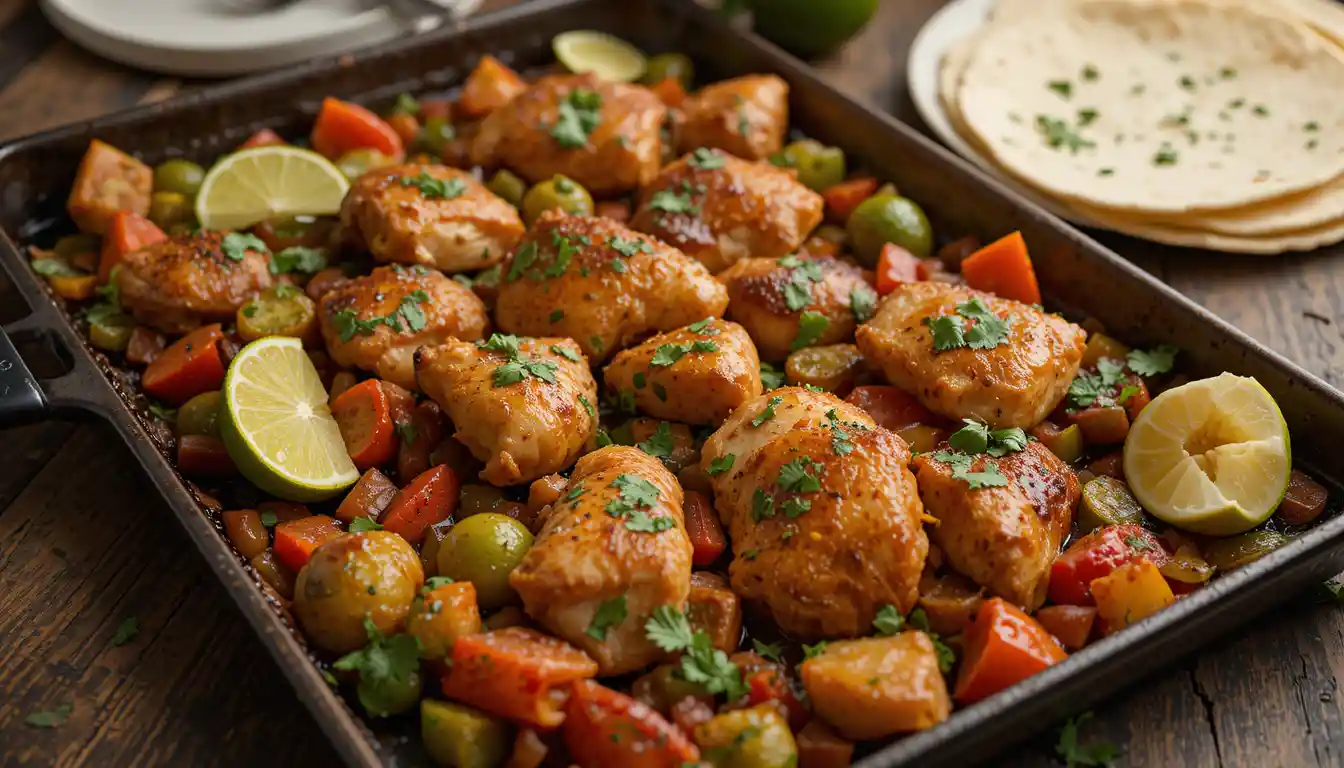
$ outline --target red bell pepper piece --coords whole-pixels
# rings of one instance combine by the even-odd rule
[[[960,704],[969,704],[997,693],[1067,658],[1067,654],[1055,639],[1036,621],[1017,608],[999,598],[993,598],[984,602],[974,620],[967,628],[963,637],[964,652],[955,687],[954,699]]]
[[[223,382],[226,370],[219,346],[224,337],[220,324],[210,324],[196,329],[181,338],[166,349],[146,367],[141,380],[145,393],[178,405],[198,394],[219,389]]]
[[[566,745],[577,764],[587,766],[621,766],[625,768],[679,768],[687,763],[696,764],[700,758],[699,750],[684,734],[650,707],[626,695],[589,680],[579,680],[572,685],[563,732]]]
[[[413,545],[419,545],[427,528],[448,518],[455,512],[459,500],[460,483],[454,471],[446,465],[438,465],[425,471],[399,492],[388,505],[380,521],[385,529],[400,535]]]
[[[1124,524],[1103,527],[1077,540],[1062,554],[1057,557],[1052,566],[1049,587],[1049,598],[1051,602],[1064,605],[1095,605],[1089,586],[1092,580],[1105,576],[1121,565],[1140,559],[1147,559],[1160,567],[1171,559],[1158,538],[1137,524]]]
[[[880,296],[890,293],[903,284],[920,281],[919,273],[922,262],[907,250],[893,243],[887,243],[883,247],[876,271],[876,289]]]
[[[324,101],[312,130],[311,143],[316,151],[334,161],[352,149],[373,149],[399,162],[404,158],[404,146],[402,140],[388,123],[369,110],[359,105],[328,97]]]
[[[126,255],[145,247],[166,240],[168,236],[160,228],[147,218],[128,211],[118,211],[112,218],[103,241],[98,268],[98,282],[105,284],[110,281],[112,270],[121,264]]]
[[[822,193],[828,220],[843,227],[855,208],[875,193],[879,185],[878,179],[868,177],[860,177],[847,180],[827,188]]]
[[[686,531],[693,547],[693,565],[704,567],[716,561],[726,548],[727,544],[724,532],[709,499],[705,494],[695,491],[686,491],[683,506]]]

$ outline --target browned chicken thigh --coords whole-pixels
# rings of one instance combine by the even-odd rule
[[[805,640],[866,635],[879,608],[889,604],[906,614],[914,605],[929,543],[922,527],[922,506],[909,464],[910,454],[901,438],[876,424],[865,412],[830,395],[790,386],[767,393],[742,406],[708,439],[702,452],[701,467],[711,473],[716,509],[728,527],[735,557],[729,571],[735,593],[764,605],[784,631]]]
[[[996,428],[1035,426],[1060,403],[1078,370],[1087,337],[1083,329],[1035,307],[941,281],[904,284],[885,297],[872,320],[857,330],[857,343],[865,358],[883,371],[891,383],[916,396],[929,409],[955,419],[975,417]],[[935,345],[933,326],[945,329],[954,324],[961,328],[967,343],[940,351]],[[991,334],[975,349],[972,331],[982,310],[988,310],[984,318],[995,324],[1006,323],[1001,334]]]
[[[127,254],[112,278],[119,289],[121,303],[141,323],[174,334],[187,332],[204,322],[229,320],[243,304],[274,282],[269,267],[269,256],[264,248],[250,247],[245,236],[203,231],[195,234],[180,235]]]
[[[520,565],[511,574],[510,583],[521,596],[526,612],[543,626],[586,651],[599,663],[601,675],[612,675],[637,670],[661,659],[666,654],[647,640],[645,625],[651,613],[661,605],[684,609],[690,590],[692,548],[684,528],[682,491],[675,477],[656,460],[634,447],[609,446],[583,456],[576,465],[565,494],[549,508],[544,526]]]
[[[877,295],[864,278],[862,270],[849,262],[829,257],[813,257],[795,254],[781,258],[751,258],[740,261],[716,277],[727,286],[730,299],[729,317],[744,326],[755,341],[761,358],[768,361],[781,361],[796,349],[844,342],[850,338],[859,322],[867,319],[877,301]]]
[[[353,183],[342,206],[341,217],[346,242],[366,248],[378,261],[428,265],[448,273],[481,270],[502,261],[522,236],[525,230],[517,209],[488,190],[468,172],[440,165],[409,164],[369,171]]]
[[[966,480],[954,477],[954,468],[935,453],[920,454],[915,460],[919,489],[926,511],[940,522],[931,528],[931,536],[953,568],[988,589],[991,593],[1031,611],[1043,605],[1047,592],[1050,568],[1071,525],[1080,485],[1072,469],[1038,441],[1029,441],[1024,449],[999,458],[985,456],[974,461],[970,471],[981,472],[992,465],[1007,481],[1006,485],[972,489]]]
[[[496,304],[496,320],[501,330],[522,335],[561,335],[575,339],[591,362],[598,362],[651,332],[676,329],[705,318],[721,316],[729,303],[726,290],[698,263],[671,247],[602,217],[573,217],[550,210],[539,218],[505,267]]]
[[[748,162],[716,150],[701,148],[665,167],[656,180],[641,191],[640,202],[630,226],[653,235],[699,260],[714,274],[747,257],[781,257],[797,249],[821,221],[824,203],[820,195],[798,182],[793,172],[762,162]]]
[[[488,341],[476,343],[451,339],[439,345],[422,347],[416,354],[416,374],[420,389],[441,405],[456,426],[455,437],[485,464],[480,477],[498,486],[524,483],[561,470],[574,463],[597,428],[597,387],[587,364],[573,340],[558,338],[522,338],[494,333]]]
[[[682,120],[677,133],[679,152],[689,152],[698,147],[718,148],[742,158],[761,160],[782,148],[788,125],[788,84],[776,75],[751,75],[710,84],[688,97],[682,106]]]
[[[469,148],[472,163],[489,167],[505,166],[534,184],[560,173],[578,182],[595,195],[614,195],[648,184],[657,173],[661,157],[660,131],[668,110],[653,92],[640,86],[602,81],[592,74],[545,76],[500,108],[490,113],[480,124]]]
[[[407,388],[415,388],[414,351],[421,346],[455,338],[470,341],[482,338],[489,326],[489,318],[484,304],[471,290],[435,271],[421,266],[408,267],[396,266],[374,268],[371,274],[345,281],[324,295],[319,304],[319,317],[328,352],[337,365],[368,370],[387,380]]]
[[[750,337],[741,325],[717,319],[706,319],[681,329],[653,337],[638,345],[619,353],[605,369],[604,384],[611,393],[632,392],[637,409],[656,418],[692,424],[718,425],[743,403],[762,393],[760,362]]]

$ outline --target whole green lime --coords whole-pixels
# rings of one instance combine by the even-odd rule
[[[909,199],[893,194],[878,194],[867,199],[852,212],[846,226],[850,242],[856,257],[865,266],[874,267],[877,263],[884,245],[889,242],[903,247],[916,257],[923,258],[930,256],[933,244],[932,228],[926,215],[919,205]]]
[[[475,589],[479,606],[484,610],[491,610],[517,602],[517,596],[509,582],[509,575],[521,561],[533,544],[533,536],[519,521],[502,514],[488,512],[470,516],[456,523],[440,545],[437,561],[439,575],[448,576],[459,581],[470,581]]]
[[[804,57],[820,56],[833,52],[861,30],[872,18],[878,7],[878,0],[747,0],[755,15],[755,31],[790,51]]]

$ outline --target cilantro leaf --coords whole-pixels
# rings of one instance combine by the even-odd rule
[[[971,490],[989,487],[999,487],[1008,485],[1008,479],[999,472],[996,466],[991,463],[986,464],[985,469],[977,472],[971,470],[975,458],[967,454],[950,451],[938,451],[932,454],[933,459],[949,465],[952,470],[952,477],[966,482]]]
[[[636,445],[640,450],[653,457],[663,459],[671,456],[675,448],[675,444],[670,423],[666,421],[661,421],[655,431],[647,440]]]
[[[652,517],[642,510],[637,510],[626,520],[625,527],[632,532],[653,533],[661,532],[675,527],[676,523],[673,518],[666,516]]]
[[[866,286],[860,286],[853,289],[850,294],[850,308],[858,323],[863,323],[869,320],[875,314],[877,302],[877,294],[870,288]]]
[[[25,719],[25,723],[30,726],[40,728],[53,728],[65,723],[73,709],[73,703],[64,703],[49,711],[40,711],[29,714]]]
[[[765,493],[763,489],[758,488],[753,492],[752,509],[752,518],[754,522],[759,522],[763,519],[773,518],[775,515],[774,502],[774,498]]]
[[[725,159],[722,154],[713,149],[704,147],[700,147],[693,151],[687,161],[687,164],[699,170],[712,170],[722,168],[725,164]]]
[[[796,519],[810,510],[811,506],[811,500],[794,497],[785,500],[780,506],[780,510],[784,515],[790,519]]]
[[[117,647],[125,645],[133,641],[138,634],[139,628],[137,617],[131,616],[122,620],[117,627],[112,639],[112,646]]]
[[[420,667],[420,642],[414,635],[400,634],[385,638],[367,614],[364,619],[364,626],[370,642],[365,647],[347,654],[332,664],[335,669],[358,672],[361,684],[358,689],[360,702],[369,713],[378,716],[385,716],[392,713],[386,711],[384,696],[380,695],[384,686],[392,684],[404,685]]]
[[[1080,371],[1070,385],[1067,391],[1067,396],[1071,403],[1080,408],[1085,408],[1094,404],[1103,393],[1100,376],[1087,371]]]
[[[520,339],[516,335],[508,334],[492,333],[488,339],[477,342],[477,348],[484,350],[503,354],[507,357],[513,358],[518,356]]]
[[[770,661],[781,663],[783,650],[781,643],[765,643],[757,639],[753,639],[753,648],[757,654]]]
[[[605,642],[608,629],[622,623],[627,617],[627,597],[623,594],[615,598],[602,602],[596,611],[585,633],[600,642]]]
[[[953,449],[967,453],[974,454],[986,452],[989,446],[989,431],[986,423],[973,419],[963,419],[964,426],[948,438],[948,443]]]
[[[697,631],[694,635],[691,648],[682,658],[679,671],[682,678],[689,682],[697,683],[707,692],[711,694],[723,693],[730,702],[746,695],[749,689],[742,682],[740,669],[729,659],[726,653],[713,647],[712,642],[708,635],[702,631]]]
[[[252,234],[239,232],[230,232],[221,240],[221,250],[224,256],[233,261],[242,261],[248,251],[253,251],[267,256],[270,252],[264,241]]]
[[[961,317],[953,315],[944,315],[939,317],[929,318],[924,318],[922,322],[930,329],[934,348],[937,353],[966,346],[965,334],[965,322]]]
[[[573,149],[586,146],[590,135],[601,122],[601,113],[602,99],[600,94],[589,89],[575,88],[567,97],[559,103],[557,120],[550,130],[550,134],[562,148]]]
[[[690,192],[680,193],[669,190],[659,190],[650,197],[648,204],[649,210],[661,211],[669,213],[679,213],[691,215],[696,215],[700,213],[700,207],[694,204]]]
[[[792,351],[804,348],[817,342],[829,325],[829,320],[824,314],[809,310],[803,312],[799,319],[799,327],[798,332],[790,347]]]
[[[789,492],[804,493],[816,492],[821,490],[821,484],[812,471],[822,471],[822,464],[812,461],[806,457],[801,457],[781,466],[776,482],[784,490]]]
[[[1010,453],[1025,450],[1027,443],[1027,435],[1021,428],[1007,428],[989,432],[989,446],[987,452],[990,456],[1001,457]]]
[[[878,611],[872,623],[873,627],[882,635],[895,635],[903,629],[905,624],[905,619],[894,605],[886,604]]]
[[[976,322],[965,334],[966,345],[973,349],[991,349],[1007,341],[1011,318],[1003,319],[992,313],[978,297],[958,305],[956,309],[959,315]]]
[[[349,533],[359,533],[382,530],[385,528],[369,516],[360,516],[354,518],[348,525],[347,529]]]
[[[809,660],[818,656],[825,652],[828,645],[827,641],[822,640],[813,645],[802,644],[802,648],[805,660]]]
[[[418,189],[423,197],[427,199],[453,199],[461,196],[465,193],[467,188],[465,182],[459,178],[444,180],[433,176],[422,170],[418,175],[411,177],[401,177],[400,185],[404,187],[414,187]]]
[[[1116,405],[1124,405],[1129,399],[1131,397],[1139,393],[1139,388],[1132,385],[1125,385],[1116,399]]]
[[[563,358],[572,362],[582,362],[583,358],[580,353],[576,352],[569,347],[558,345],[551,345],[549,348],[551,352]]]
[[[1167,373],[1172,370],[1179,349],[1171,345],[1161,345],[1155,348],[1146,351],[1137,349],[1130,351],[1127,357],[1127,362],[1131,370],[1141,376],[1155,376]]]
[[[677,652],[689,649],[694,641],[694,633],[684,613],[672,606],[664,605],[654,609],[645,625],[646,638],[660,649],[669,652]]]
[[[77,277],[85,274],[70,265],[65,259],[57,257],[55,258],[44,258],[36,259],[30,262],[32,270],[41,276],[70,277]]]
[[[832,431],[832,451],[838,455],[847,455],[853,451],[854,446],[850,439],[850,435],[847,429],[852,429],[860,431],[864,431],[868,429],[866,425],[856,422],[845,422],[839,418],[838,412],[834,407],[826,411],[827,425]]]
[[[759,427],[768,420],[774,418],[775,414],[775,407],[782,403],[783,398],[779,396],[772,396],[767,401],[765,408],[755,417],[750,422],[753,427]]]
[[[1113,387],[1122,382],[1125,377],[1125,364],[1121,362],[1108,358],[1103,357],[1097,360],[1097,367],[1101,382],[1104,387],[1109,388]]]
[[[505,277],[505,282],[511,282],[521,278],[537,261],[538,250],[535,242],[529,241],[518,248],[510,263],[509,269]]]
[[[627,240],[617,236],[612,236],[607,240],[607,245],[622,255],[628,258],[633,258],[639,253],[653,253],[653,248],[649,245],[647,241],[635,237]]]
[[[426,579],[425,584],[421,591],[425,592],[432,591],[440,587],[454,584],[456,580],[447,576],[434,576]]]
[[[709,327],[714,320],[713,317],[698,321],[687,326],[687,330],[693,333],[703,335],[718,335],[719,329]]]
[[[579,394],[578,399],[585,409],[589,416],[595,419],[597,418],[597,412],[593,405],[585,395]]]
[[[762,362],[760,365],[760,375],[762,380],[763,388],[768,391],[782,387],[786,384],[786,372],[776,370],[770,363]]]
[[[1092,712],[1086,712],[1075,718],[1070,718],[1061,729],[1056,748],[1056,754],[1065,761],[1067,768],[1109,766],[1119,756],[1119,751],[1114,744],[1107,742],[1100,742],[1089,745],[1080,744],[1078,738],[1078,728],[1092,718]]]
[[[711,461],[706,470],[706,474],[713,476],[721,474],[730,470],[735,462],[735,454],[729,453]]]

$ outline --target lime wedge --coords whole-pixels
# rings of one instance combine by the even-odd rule
[[[601,79],[613,82],[632,82],[643,76],[647,65],[646,57],[639,49],[621,39],[604,33],[588,30],[576,30],[558,34],[553,40],[552,46],[557,59],[573,73],[592,73]]]
[[[283,499],[304,502],[316,501],[331,497],[359,479],[360,474],[349,457],[340,430],[327,405],[328,396],[315,368],[298,339],[291,337],[266,337],[248,344],[235,357],[229,367],[224,384],[224,403],[220,423],[221,436],[231,458],[244,476],[260,488]]]
[[[1153,515],[1178,528],[1211,535],[1233,535],[1256,527],[1271,515],[1284,497],[1291,473],[1290,440],[1287,426],[1274,399],[1255,379],[1225,373],[1217,377],[1191,382],[1164,392],[1145,407],[1131,427],[1124,446],[1124,476],[1137,500]]]
[[[224,157],[212,167],[204,179],[196,200],[196,215],[203,229],[241,229],[269,219],[305,215],[330,215],[338,213],[350,183],[337,167],[317,153],[291,146],[276,145],[246,149]]]

